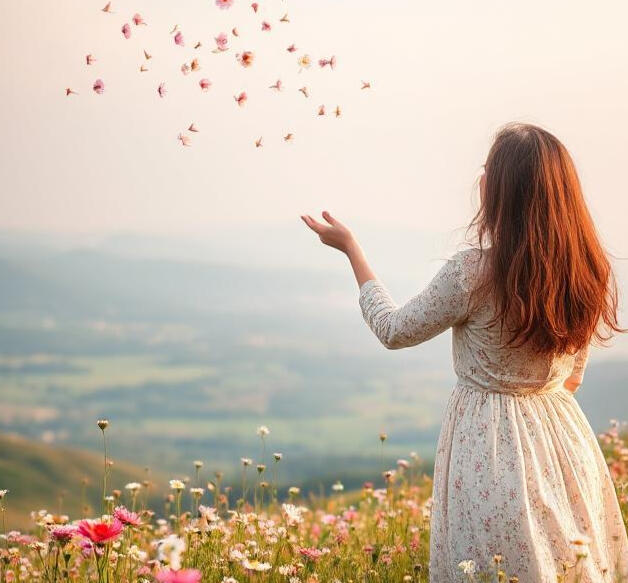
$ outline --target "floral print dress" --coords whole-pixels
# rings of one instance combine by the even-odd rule
[[[385,286],[375,278],[360,286],[359,302],[366,322],[386,348],[397,349],[418,345],[453,327],[453,364],[458,380],[449,399],[440,433],[435,458],[430,541],[430,583],[450,583],[467,580],[458,563],[473,560],[477,571],[494,570],[493,556],[502,555],[501,567],[509,576],[516,575],[521,583],[555,583],[565,564],[574,565],[577,553],[588,555],[577,564],[582,583],[610,582],[628,574],[628,540],[614,486],[597,438],[572,392],[562,385],[570,375],[582,381],[589,347],[574,355],[540,357],[527,346],[509,349],[499,348],[499,323],[487,325],[494,313],[489,302],[468,312],[467,300],[481,262],[480,249],[470,247],[451,256],[424,290],[402,306],[396,306]],[[573,581],[573,568],[567,580]]]

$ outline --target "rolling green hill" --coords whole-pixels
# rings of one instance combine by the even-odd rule
[[[103,457],[91,452],[69,447],[58,447],[36,442],[11,434],[0,434],[0,489],[10,490],[5,499],[7,511],[7,530],[17,529],[26,531],[33,526],[29,512],[45,509],[54,514],[60,513],[67,514],[73,519],[81,516],[82,499],[86,501],[93,516],[99,513],[98,506],[102,491]],[[145,470],[137,466],[115,460],[108,479],[112,489],[117,488],[124,491],[125,484],[134,481],[142,482],[147,476]],[[167,488],[167,480],[164,476],[151,473],[148,478],[153,485],[149,488],[149,500],[154,506]],[[83,486],[83,480],[87,478],[87,484]]]

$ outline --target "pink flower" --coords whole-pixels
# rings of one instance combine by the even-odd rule
[[[242,92],[238,95],[233,97],[238,105],[242,107],[246,102],[248,97],[247,96],[246,92]]]
[[[208,78],[204,78],[199,81],[199,85],[203,91],[208,91],[211,86],[211,82]]]
[[[182,33],[179,31],[175,34],[174,39],[175,44],[176,44],[180,46],[184,46],[184,39]]]
[[[78,524],[78,533],[82,535],[86,538],[97,544],[101,544],[118,538],[123,529],[123,524],[116,517],[111,523],[100,520],[101,521],[89,520],[81,520]]]
[[[319,549],[314,548],[300,547],[299,551],[301,555],[313,561],[318,560],[324,553]]]
[[[94,81],[93,88],[94,92],[98,94],[102,94],[104,91],[104,83],[102,79],[98,79]]]
[[[129,511],[128,509],[123,506],[119,506],[114,509],[113,516],[125,525],[138,526],[142,523],[139,515],[137,513]]]
[[[146,25],[146,23],[143,18],[139,13],[135,13],[132,19],[134,23],[136,26],[141,25]]]
[[[165,83],[163,82],[161,83],[160,83],[157,90],[160,97],[163,98],[167,91],[166,92]]]
[[[131,37],[131,28],[129,24],[127,23],[126,23],[122,26],[121,31],[122,33],[125,38],[128,39]]]
[[[224,9],[230,8],[233,4],[233,0],[216,0],[216,4],[219,8]]]
[[[271,30],[271,26],[267,21],[263,21],[262,24],[261,30],[264,31],[269,31]]]
[[[163,569],[156,573],[156,580],[162,583],[200,583],[202,575],[201,572],[195,569],[182,569],[177,571],[170,569]]]
[[[53,539],[54,539],[63,545],[70,541],[74,535],[78,534],[78,530],[76,526],[70,525],[60,525],[53,528],[50,533]]]
[[[215,39],[217,45],[217,49],[221,51],[223,51],[227,50],[228,38],[227,34],[221,32]]]

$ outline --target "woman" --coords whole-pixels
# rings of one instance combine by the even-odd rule
[[[418,345],[453,327],[453,363],[458,379],[447,406],[435,457],[430,549],[430,583],[450,583],[463,580],[459,562],[473,559],[477,570],[489,570],[495,554],[502,555],[501,569],[525,583],[555,583],[559,575],[581,555],[578,565],[582,583],[612,582],[628,576],[628,538],[610,474],[593,431],[573,395],[582,381],[591,339],[608,340],[614,331],[626,332],[617,326],[617,290],[611,267],[597,236],[570,154],[556,137],[541,128],[526,124],[508,124],[498,133],[488,155],[480,182],[481,206],[467,229],[475,228],[477,244],[452,256],[423,291],[398,308],[381,281],[376,278],[351,231],[326,211],[323,225],[307,215],[301,217],[324,243],[347,254],[359,286],[359,302],[366,322],[386,348],[397,349]]]

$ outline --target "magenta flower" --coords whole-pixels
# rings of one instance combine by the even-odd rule
[[[216,5],[221,9],[226,9],[230,8],[233,4],[234,0],[216,0]]]
[[[115,517],[111,523],[100,520],[101,521],[89,520],[81,520],[78,524],[78,533],[96,544],[102,544],[116,539],[121,533],[123,529],[123,524]]]
[[[53,539],[63,545],[70,541],[72,537],[78,534],[78,530],[76,526],[72,525],[61,525],[53,527],[50,533]]]
[[[128,39],[131,37],[131,28],[129,24],[127,23],[126,23],[122,26],[121,31],[122,33],[125,38]]]
[[[114,509],[113,516],[125,525],[138,526],[142,523],[140,517],[137,513],[129,511],[128,509],[123,506],[119,506]]]
[[[184,46],[184,39],[182,33],[179,31],[175,34],[174,39],[175,44],[176,44],[180,46]]]
[[[195,569],[181,569],[176,571],[171,569],[163,569],[156,573],[156,580],[162,583],[200,583],[202,575],[201,572]]]
[[[299,551],[301,555],[313,561],[317,561],[323,554],[321,550],[313,547],[309,548],[305,547],[300,547]]]

